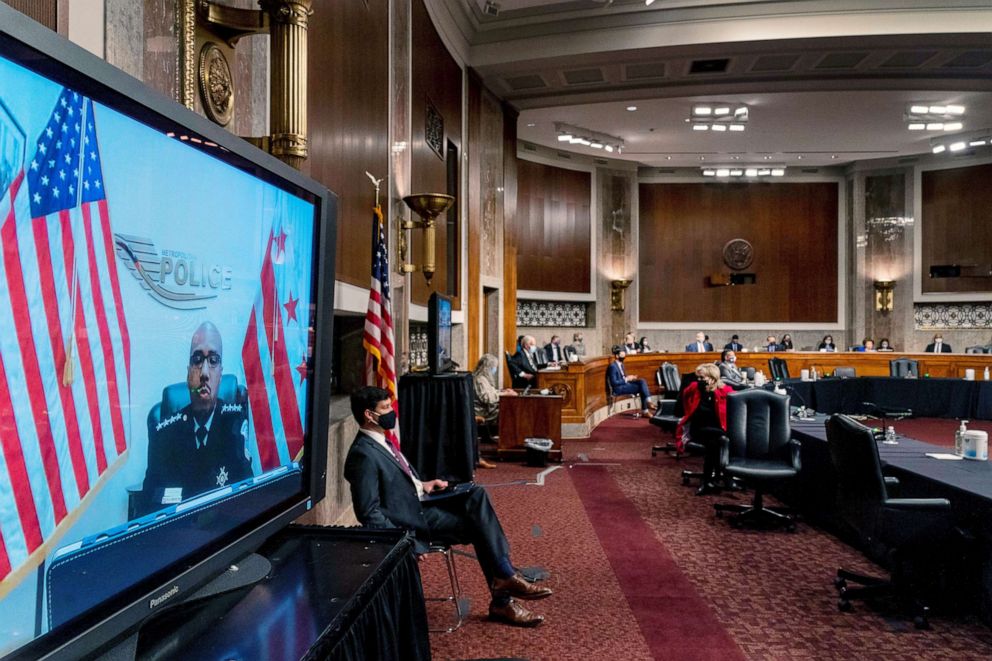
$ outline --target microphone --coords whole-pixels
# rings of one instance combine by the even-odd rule
[[[796,398],[800,401],[800,405],[798,408],[796,416],[799,419],[808,419],[813,417],[814,411],[808,407],[804,399],[794,387],[783,384],[783,386],[787,392],[791,393]]]
[[[532,386],[529,385],[527,386],[526,386],[522,394],[523,395],[527,395]]]

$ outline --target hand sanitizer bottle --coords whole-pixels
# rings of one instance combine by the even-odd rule
[[[969,421],[961,419],[959,428],[955,433],[955,454],[959,456],[963,456],[963,452],[964,436],[967,431],[966,423]]]

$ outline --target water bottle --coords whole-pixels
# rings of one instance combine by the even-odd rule
[[[990,379],[990,370],[989,366],[985,366],[984,370],[983,377],[985,381],[989,381]]]
[[[885,432],[884,444],[898,444],[897,437],[895,430],[893,426],[888,426]]]

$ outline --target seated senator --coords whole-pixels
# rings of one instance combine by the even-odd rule
[[[207,491],[246,479],[253,475],[247,444],[248,425],[247,412],[242,404],[219,399],[219,391],[222,375],[222,340],[218,330],[211,322],[204,322],[194,332],[191,342],[186,381],[191,402],[174,414],[149,426],[148,459],[143,485],[143,492],[150,512],[162,504],[162,492],[166,489],[178,489],[177,499],[186,500]]]
[[[775,352],[783,350],[781,345],[776,340],[775,336],[769,335],[766,340],[765,350],[769,352]]]
[[[951,345],[943,342],[942,335],[939,333],[934,335],[933,341],[928,345],[924,351],[934,353],[949,353],[953,351]]]
[[[351,412],[361,427],[347,454],[343,473],[350,485],[355,514],[362,525],[371,528],[399,528],[411,531],[415,534],[415,553],[425,553],[431,543],[452,544],[472,544],[491,594],[488,618],[513,625],[531,627],[540,625],[544,618],[521,605],[516,599],[535,600],[551,596],[552,590],[527,581],[515,569],[510,557],[510,548],[496,513],[484,488],[474,485],[463,493],[431,499],[429,495],[448,486],[447,481],[436,479],[423,481],[398,448],[384,435],[396,425],[396,416],[388,390],[374,387],[364,387],[351,394]]]
[[[536,356],[536,339],[532,336],[526,335],[520,337],[517,352],[510,358],[509,366],[512,388],[522,389],[535,386],[537,382],[537,376],[540,364]]]
[[[498,426],[499,404],[501,396],[517,396],[516,390],[508,389],[499,389],[497,385],[497,378],[499,363],[497,358],[491,354],[487,353],[481,356],[472,374],[474,393],[474,412],[476,417],[482,419],[481,425],[489,430],[489,436],[494,437]],[[482,458],[477,445],[476,458],[476,467],[493,468],[497,466]]]
[[[731,341],[727,343],[724,347],[724,349],[734,351],[742,351],[744,348],[743,344],[739,341],[739,336],[735,334],[731,336]]]
[[[794,349],[793,342],[790,334],[786,332],[782,337],[780,344],[780,351],[793,351]]]
[[[721,359],[718,365],[721,380],[735,390],[740,390],[747,387],[747,379],[745,374],[736,365],[736,353],[731,350],[724,350],[721,355]]]
[[[874,341],[870,338],[864,338],[862,345],[855,348],[854,351],[861,352],[874,352],[875,350]]]
[[[607,368],[607,378],[612,395],[633,394],[639,394],[641,399],[642,415],[650,415],[653,404],[649,401],[650,392],[646,381],[634,375],[627,375],[624,369],[623,364],[627,354],[622,345],[616,345],[611,349],[615,359]]]
[[[567,360],[565,352],[565,348],[561,346],[560,336],[556,335],[552,335],[548,344],[544,348],[544,354],[548,363],[554,364],[563,363]]]
[[[817,347],[818,351],[825,352],[836,352],[837,348],[835,344],[831,335],[826,335]]]
[[[647,353],[652,351],[652,349],[648,343],[646,336],[642,336],[638,342],[639,350],[640,353]]]
[[[586,350],[582,333],[574,333],[572,344],[567,346],[566,349],[570,349],[573,354],[580,358],[586,356]]]
[[[888,338],[882,338],[879,343],[877,351],[882,352],[890,352],[894,351],[894,346],[893,348]]]
[[[628,355],[632,355],[640,352],[640,345],[635,339],[634,333],[627,333],[624,338],[624,342],[623,347]]]
[[[687,352],[708,352],[713,351],[713,345],[707,340],[707,336],[702,332],[697,332],[695,342],[686,345],[685,350]]]
[[[677,425],[676,436],[680,448],[690,439],[703,445],[705,449],[702,484],[696,495],[705,495],[720,490],[716,483],[721,443],[720,439],[726,432],[727,423],[726,408],[727,395],[733,390],[720,379],[720,369],[715,365],[706,363],[698,366],[696,370],[697,381],[689,384],[682,393],[684,410],[684,415]]]

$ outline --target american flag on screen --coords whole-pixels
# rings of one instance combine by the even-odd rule
[[[306,380],[311,375],[308,362],[309,314],[306,300],[300,301],[299,276],[307,272],[297,265],[310,250],[298,245],[291,226],[278,223],[268,233],[260,275],[259,287],[249,318],[242,350],[242,357],[253,425],[254,453],[264,471],[298,460],[303,450]]]
[[[88,495],[93,493],[128,447],[129,428],[124,413],[130,406],[130,342],[114,255],[111,224],[96,133],[93,101],[63,88],[40,136],[23,150],[29,154],[0,201],[0,421],[0,579],[15,582],[44,558],[45,550],[76,517]]]
[[[394,340],[389,281],[388,249],[383,228],[383,216],[379,204],[373,208],[372,261],[370,295],[366,314],[363,338],[363,345],[366,350],[366,384],[380,387],[388,391],[393,399],[393,409],[399,413],[398,406],[394,351]],[[385,435],[395,447],[399,449],[399,432],[397,426]]]

